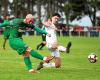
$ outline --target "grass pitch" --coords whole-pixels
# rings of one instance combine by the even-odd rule
[[[72,43],[71,52],[69,54],[63,53],[61,53],[62,63],[62,64],[61,68],[57,69],[53,68],[45,68],[40,70],[40,73],[36,74],[30,74],[28,73],[23,61],[23,57],[17,54],[17,52],[13,50],[9,47],[8,43],[7,42],[6,49],[7,50],[3,50],[2,48],[3,36],[1,36],[0,39],[0,72],[0,80],[100,80],[100,58],[99,60],[100,54],[100,50],[98,50],[100,47],[100,38],[98,37],[58,37],[59,43],[64,46],[66,46],[67,42],[71,41]],[[41,42],[41,37],[39,36],[24,36],[24,40],[28,45],[34,49],[36,49],[36,45]],[[92,52],[96,53],[98,57],[98,61],[95,63],[90,63],[88,60],[87,56]],[[37,59],[31,57],[32,65],[33,63],[33,68],[36,69],[37,64],[41,61]],[[37,52],[39,52],[43,55],[49,55],[49,53],[50,53],[46,47],[44,47],[44,49],[40,51]]]

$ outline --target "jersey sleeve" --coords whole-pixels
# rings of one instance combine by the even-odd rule
[[[2,23],[0,23],[0,27],[5,27],[9,25],[9,21],[5,21]]]
[[[35,27],[33,28],[38,32],[42,34],[49,34],[44,30],[43,30],[38,27],[33,25],[31,25]]]

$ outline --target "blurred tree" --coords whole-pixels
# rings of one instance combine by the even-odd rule
[[[99,9],[100,11],[100,0],[12,0],[12,2],[8,0],[0,0],[0,12],[1,12],[0,14],[7,15],[8,13],[8,7],[10,4],[11,14],[13,14],[17,17],[24,17],[27,13],[31,13],[33,14],[35,13],[34,6],[38,5],[37,6],[37,13],[39,17],[39,22],[41,26],[41,14],[42,14],[41,10],[41,6],[44,6],[45,12],[44,16],[48,17],[47,18],[51,17],[54,13],[58,12],[62,13],[64,10],[66,17],[66,21],[68,25],[68,21],[69,19],[71,20],[75,19],[77,16],[81,16],[83,14],[88,14],[91,19],[92,22],[94,26],[98,24],[97,23],[96,13]]]
[[[97,5],[97,0],[87,0],[87,1],[91,8],[90,8],[88,13],[89,13],[90,18],[93,24],[93,26],[96,26],[96,17]]]
[[[3,4],[2,5],[3,13],[4,11],[3,15],[8,15],[8,0],[2,0],[2,3],[5,3]]]

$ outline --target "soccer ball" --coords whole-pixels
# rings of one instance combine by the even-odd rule
[[[95,63],[97,60],[97,55],[94,53],[90,53],[92,54],[88,55],[88,59],[91,63]]]

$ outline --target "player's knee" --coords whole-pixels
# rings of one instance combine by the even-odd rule
[[[58,64],[54,67],[59,68],[61,67],[61,64]]]
[[[61,67],[61,63],[59,62],[57,63],[55,63],[55,67],[58,68],[60,68]]]
[[[29,54],[32,49],[31,49],[29,46],[23,54],[24,57],[29,57]]]
[[[25,51],[22,55],[24,56],[22,57],[29,57],[29,52]]]
[[[58,57],[56,57],[55,60],[55,66],[56,68],[60,68],[61,66],[61,59]]]

